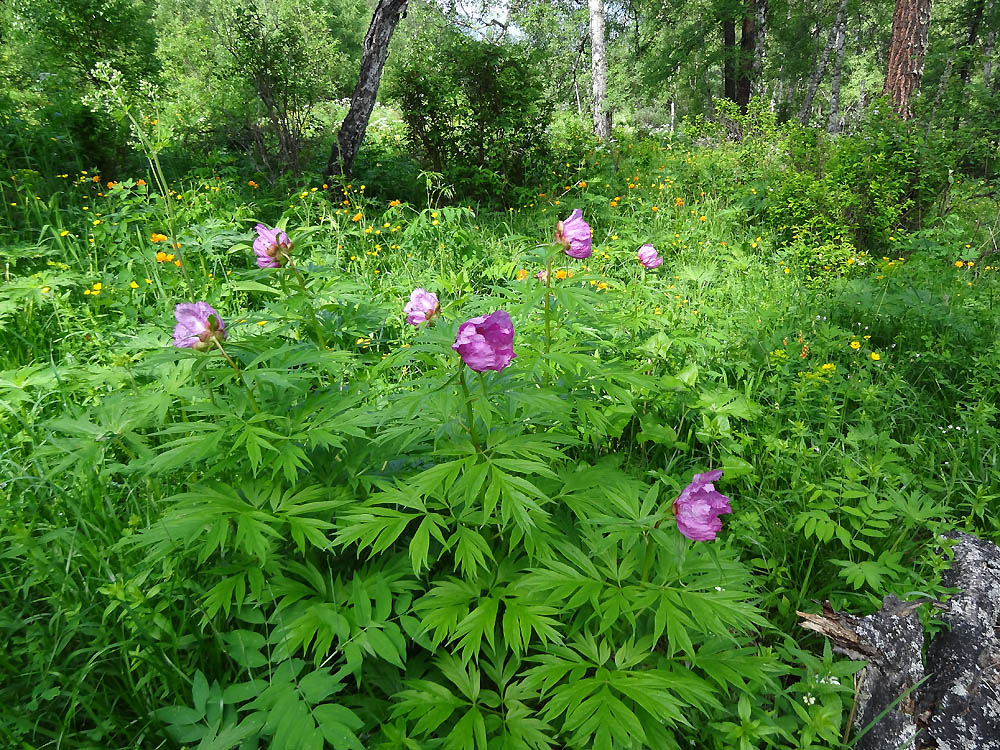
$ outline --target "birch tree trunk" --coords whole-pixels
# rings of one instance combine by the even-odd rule
[[[983,75],[984,85],[989,85],[993,66],[993,59],[995,51],[996,35],[996,29],[995,25],[997,21],[994,15],[995,11],[995,4],[996,0],[990,0],[988,6],[988,18],[992,19],[992,24],[985,38],[984,52]]]
[[[605,41],[605,13],[604,0],[589,0],[590,31],[592,56],[592,80],[594,133],[601,140],[609,138],[611,129],[610,115],[606,107],[607,87],[607,63]]]
[[[918,91],[923,72],[925,54],[927,49],[932,0],[896,0],[893,21],[887,69],[883,92],[890,97],[897,112],[905,121],[912,117],[911,98]]]
[[[993,63],[993,58],[995,51],[996,32],[991,30],[988,34],[985,41],[985,51],[984,49],[985,58],[983,66],[983,72],[984,82],[988,85],[991,76]]]
[[[960,115],[965,106],[967,87],[970,77],[974,53],[974,48],[978,40],[979,29],[982,22],[985,5],[985,0],[978,0],[974,8],[965,45],[961,48],[962,58],[959,74],[961,88],[960,93],[960,104],[955,113],[953,123],[953,130],[959,130],[961,119]]]
[[[830,56],[839,34],[839,30],[846,12],[847,0],[840,0],[834,24],[817,64],[811,76],[806,94],[798,114],[798,120],[803,124],[807,124],[809,119],[809,113],[818,88],[826,69]]]
[[[782,100],[782,95],[784,82],[783,75],[784,69],[783,65],[779,67],[777,78],[777,82],[774,84],[770,98],[769,107],[771,113],[776,113],[778,102]]]
[[[830,110],[827,125],[827,131],[832,134],[840,132],[840,95],[842,75],[842,68],[846,44],[846,14],[841,17],[841,22],[837,29],[838,34],[833,53],[834,57],[834,64],[831,82],[831,89]]]
[[[767,17],[769,8],[769,0],[756,0],[755,39],[752,69],[752,75],[755,95],[761,95],[763,90],[761,83],[761,78],[766,50]]]
[[[955,56],[949,56],[946,61],[945,69],[942,73],[934,99],[932,104],[930,117],[928,119],[924,138],[925,144],[929,136],[938,108],[950,78]]]
[[[375,104],[377,93],[391,38],[400,19],[406,10],[408,0],[379,0],[363,43],[361,68],[348,113],[341,126],[336,143],[332,146],[327,168],[327,176],[350,176]]]

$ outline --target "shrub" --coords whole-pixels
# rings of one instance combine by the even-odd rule
[[[434,169],[481,198],[496,193],[507,184],[521,184],[545,155],[544,133],[551,116],[543,100],[544,86],[538,57],[522,47],[493,44],[473,39],[448,29],[421,32],[398,63],[397,73],[386,81],[386,93],[400,105],[410,141],[422,152]]]

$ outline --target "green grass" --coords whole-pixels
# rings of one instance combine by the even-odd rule
[[[507,732],[509,747],[738,747],[838,747],[853,696],[850,665],[796,625],[796,610],[877,608],[884,594],[942,596],[937,532],[957,527],[1000,540],[991,507],[1000,495],[997,447],[1000,352],[996,309],[1000,260],[986,255],[991,204],[971,202],[920,232],[891,227],[891,249],[847,246],[777,223],[766,189],[782,176],[778,156],[741,177],[741,150],[626,140],[602,152],[582,140],[558,144],[567,156],[508,210],[476,205],[398,205],[378,186],[354,182],[333,202],[318,183],[269,188],[231,167],[175,179],[171,234],[164,199],[134,176],[110,188],[94,175],[17,173],[5,181],[0,331],[0,560],[1,738],[8,747],[234,747],[245,741],[297,747],[436,747],[437,738],[468,748]],[[474,450],[451,346],[458,323],[500,307],[514,319],[516,360],[503,372],[469,380],[474,420],[489,446]],[[685,543],[672,527],[671,504],[694,472],[719,467],[733,507],[715,543]],[[238,377],[219,357],[171,348],[174,305],[204,299],[217,308],[229,326],[227,349],[239,363],[262,411],[256,415]],[[594,230],[594,256],[581,262],[555,254],[550,355],[545,355],[544,286],[535,280],[559,219],[578,206]],[[286,271],[257,270],[250,247],[256,221],[287,227],[307,290]],[[417,285],[439,294],[444,318],[435,328],[415,330],[404,323],[403,303]],[[659,270],[642,271],[634,253],[648,241],[666,258]]]

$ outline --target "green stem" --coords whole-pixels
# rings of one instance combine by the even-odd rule
[[[546,286],[544,310],[545,320],[545,354],[548,355],[550,351],[551,336],[550,325],[551,314],[550,309],[551,270],[551,255],[546,255],[546,271],[545,282]]]
[[[287,256],[287,267],[292,270],[303,292],[310,300],[309,310],[314,334],[317,342],[323,350],[327,348],[326,341],[322,331],[322,327],[312,303],[316,300],[313,294],[308,288],[304,278],[290,257]]]
[[[466,409],[468,424],[468,429],[472,443],[478,452],[482,453],[483,451],[477,437],[475,426],[474,415],[472,405],[472,398],[465,379],[465,366],[464,362],[460,362],[460,383],[464,393],[466,402]]]
[[[132,125],[133,131],[139,138],[151,167],[151,173],[163,198],[167,217],[168,230],[170,234],[170,241],[181,263],[180,268],[192,301],[196,297],[194,289],[181,248],[176,235],[176,225],[167,181],[158,157],[158,151],[148,141],[144,130],[129,110],[126,108],[127,115]]]
[[[647,535],[646,542],[646,547],[642,566],[641,577],[641,582],[646,582],[647,580],[649,570],[652,560],[653,545]]]
[[[255,413],[259,415],[261,411],[250,387],[246,380],[243,372],[238,365],[223,348],[221,343],[217,338],[213,337],[213,341],[220,352],[234,370],[239,377],[249,399],[251,405]]]

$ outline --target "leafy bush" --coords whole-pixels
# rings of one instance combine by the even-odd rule
[[[434,170],[480,198],[501,195],[511,185],[521,184],[540,167],[547,151],[544,134],[551,115],[545,101],[540,58],[526,48],[480,41],[446,28],[438,29],[431,25],[411,42],[386,83],[385,92],[399,104],[411,143],[427,158]]]
[[[204,0],[196,4],[166,0],[159,5],[158,22],[165,32],[158,52],[172,84],[162,104],[167,118],[178,123],[180,142],[205,147],[218,145],[255,154],[261,167],[273,176],[285,170],[298,174],[302,166],[302,152],[310,139],[317,140],[321,134],[315,111],[317,106],[349,91],[353,55],[358,54],[361,11],[356,7],[313,0],[281,0],[277,2]]]

